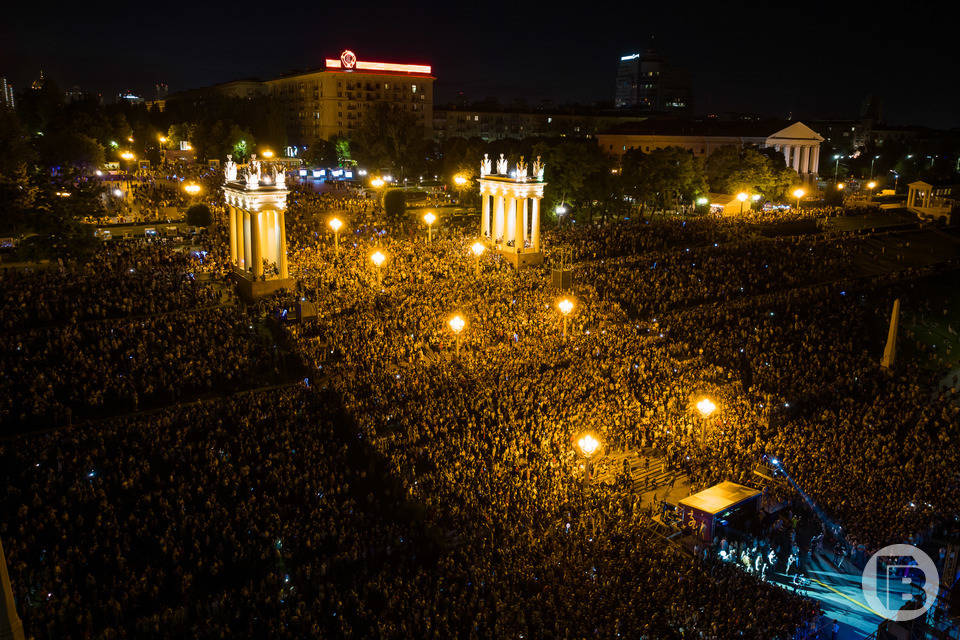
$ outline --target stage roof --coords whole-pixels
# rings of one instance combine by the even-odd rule
[[[762,492],[747,486],[726,481],[680,500],[679,504],[710,514],[716,514],[754,497]]]

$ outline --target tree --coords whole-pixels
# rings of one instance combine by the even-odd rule
[[[403,221],[406,210],[406,200],[404,191],[393,189],[386,192],[384,196],[384,211],[387,218],[394,221]]]
[[[186,219],[189,225],[197,227],[206,227],[210,225],[212,221],[212,214],[208,206],[203,204],[195,204],[188,208],[186,212]]]
[[[316,138],[308,147],[303,159],[309,164],[318,165],[332,165],[337,163],[337,151],[335,143],[321,138]]]
[[[375,169],[388,168],[402,178],[406,175],[418,172],[425,166],[428,145],[424,135],[424,129],[415,114],[386,103],[380,103],[365,113],[360,126],[351,137],[350,150],[360,163]]]

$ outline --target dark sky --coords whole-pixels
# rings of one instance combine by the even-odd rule
[[[63,87],[74,85],[111,95],[126,87],[152,98],[154,81],[165,80],[173,91],[244,77],[267,78],[291,69],[316,67],[348,47],[361,59],[432,64],[441,101],[451,100],[460,89],[472,100],[494,95],[505,103],[519,96],[534,104],[545,97],[558,103],[612,100],[618,56],[645,48],[653,35],[655,48],[672,63],[690,70],[697,112],[744,111],[776,116],[856,118],[862,99],[871,92],[882,98],[885,120],[897,124],[919,124],[946,128],[960,126],[957,35],[950,21],[937,19],[943,6],[918,2],[891,13],[877,4],[791,3],[776,7],[718,2],[702,5],[690,2],[566,3],[523,0],[408,6],[289,0],[285,2],[155,2],[74,3],[71,9],[40,2],[15,2],[0,26],[0,71],[21,89],[36,77],[41,67]]]

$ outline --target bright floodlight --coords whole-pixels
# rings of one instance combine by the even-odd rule
[[[135,156],[134,155],[134,154],[128,151],[126,151],[122,153],[121,152],[120,157],[125,160],[133,160]]]
[[[843,190],[845,187],[844,183],[838,183],[837,185],[837,189],[839,190]]]
[[[572,311],[574,306],[572,302],[568,299],[565,298],[559,302],[558,305],[559,310],[565,315],[569,315]]]
[[[476,257],[478,257],[485,251],[485,246],[482,242],[478,241],[471,246],[471,250]]]
[[[709,202],[708,198],[704,197],[701,197],[697,199],[696,203],[699,205],[705,205]]]
[[[748,194],[744,192],[741,192],[737,194],[737,199],[742,202],[747,200],[748,196]]]
[[[337,218],[332,218],[328,223],[331,228],[336,232],[340,229],[342,225],[342,221]]]
[[[262,152],[263,157],[266,158],[270,158],[274,157],[274,152],[271,150],[266,150]]]
[[[191,183],[184,185],[184,191],[191,195],[195,195],[200,192],[201,188],[200,185],[194,183]]]
[[[165,136],[161,135],[158,136],[160,144],[161,143],[165,143],[167,142],[167,138]]]
[[[371,255],[371,259],[374,264],[378,267],[382,265],[386,258],[386,257],[381,251],[377,251]]]
[[[455,334],[458,334],[464,329],[466,322],[462,316],[458,315],[454,315],[448,322],[451,329]]]
[[[424,215],[424,220],[426,224],[431,225],[436,221],[436,216],[431,212],[429,212]]]
[[[707,417],[713,413],[716,409],[716,405],[708,398],[703,398],[695,405],[703,417]]]
[[[798,199],[802,198],[805,194],[804,190],[800,188],[797,189],[793,191],[793,196]]]
[[[459,186],[463,186],[467,182],[467,178],[462,175],[458,174],[454,176],[454,183]]]
[[[871,181],[866,184],[867,188],[872,190],[873,189],[876,187],[876,182],[872,181]]]
[[[382,187],[384,183],[385,182],[381,179],[379,178],[375,178],[371,180],[371,185],[376,188]]]
[[[577,440],[577,446],[583,455],[588,458],[594,454],[600,448],[600,441],[592,434],[586,433]]]

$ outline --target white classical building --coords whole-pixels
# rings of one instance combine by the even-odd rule
[[[289,277],[286,250],[285,215],[287,191],[283,168],[259,161],[254,154],[246,165],[238,167],[229,156],[224,168],[225,180],[223,190],[228,212],[231,262],[242,291],[250,297],[258,297],[291,285],[292,281]]]
[[[825,139],[802,122],[787,123],[766,121],[662,120],[651,120],[629,125],[595,135],[598,143],[605,152],[618,157],[631,150],[647,152],[668,147],[677,147],[689,150],[696,156],[705,157],[724,146],[770,148],[782,153],[787,167],[791,168],[804,178],[817,176],[819,167],[820,145]]]
[[[538,157],[529,170],[522,155],[512,170],[508,162],[501,153],[494,174],[492,162],[486,155],[481,163],[480,174],[481,216],[480,233],[486,242],[498,250],[516,267],[539,264],[542,260],[540,229],[540,206],[546,184],[543,180],[544,166]]]

